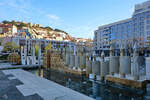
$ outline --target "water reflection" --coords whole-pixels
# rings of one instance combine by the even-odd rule
[[[140,90],[131,89],[123,87],[119,87],[112,84],[107,84],[107,85],[103,83],[92,81],[89,80],[85,77],[69,74],[64,73],[53,70],[39,69],[41,70],[28,70],[31,72],[41,77],[43,77],[49,80],[51,80],[66,87],[67,87],[79,92],[96,99],[97,100],[150,100],[150,99],[146,98],[145,98],[145,94],[146,95],[144,90]],[[148,94],[146,97],[149,97]]]

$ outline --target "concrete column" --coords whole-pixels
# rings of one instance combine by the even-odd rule
[[[66,62],[66,48],[64,48],[63,51],[63,61]]]
[[[109,61],[105,61],[107,62],[101,62],[101,78],[102,80],[106,77],[105,76],[109,74]]]
[[[87,56],[86,61],[86,73],[87,75],[92,73],[92,61],[89,60],[89,56]]]
[[[120,56],[121,54],[120,59],[120,76],[121,78],[125,78],[126,74],[131,74],[131,57],[127,56],[125,56],[126,54],[125,53],[125,49],[123,48],[121,48],[121,49],[120,53],[121,51]]]
[[[75,58],[75,67],[78,68],[80,67],[80,56],[76,55]]]
[[[93,61],[92,64],[92,73],[95,75],[100,75],[100,61]]]
[[[66,65],[69,65],[70,63],[70,55],[67,51],[66,56]]]
[[[115,58],[114,53],[114,48],[113,50],[112,45],[110,49],[110,54],[109,67],[109,73],[110,75],[114,75],[114,73],[119,73],[119,57],[116,56]]]
[[[133,68],[134,66],[133,71],[134,69],[133,73],[134,77],[133,75],[134,79],[135,80],[139,80],[139,67],[140,67],[138,63],[139,54],[138,50],[138,46],[137,43],[135,43],[134,48],[133,61]]]
[[[67,48],[66,53],[66,65],[69,66],[70,64],[70,52],[69,48]]]
[[[73,55],[70,55],[70,66],[71,68],[75,66],[75,55],[71,54]]]
[[[100,71],[101,75],[101,80],[104,80],[105,76],[109,74],[109,61],[104,61],[104,52],[102,52],[101,57],[101,71],[100,69],[101,73]]]
[[[127,56],[120,56],[120,74],[122,78],[125,78],[126,73],[127,74],[131,74],[131,57]]]
[[[82,69],[86,68],[86,58],[85,54],[80,54],[80,68]]]
[[[147,57],[146,60],[146,77],[149,81],[150,79],[150,57]]]
[[[114,75],[115,73],[119,73],[119,57],[115,56],[117,57],[113,56],[112,56],[110,57],[109,66],[109,73],[110,75]]]

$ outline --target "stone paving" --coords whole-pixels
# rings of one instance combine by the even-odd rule
[[[22,94],[16,87],[16,86],[23,85],[23,83],[17,79],[14,78],[12,74],[6,75],[1,71],[0,72],[0,100],[45,100],[43,99],[37,94],[35,94],[27,96],[22,95]]]
[[[51,81],[37,76],[21,69],[15,69],[11,70],[6,70],[0,71],[0,100],[95,100],[91,98],[75,91],[57,84]]]
[[[26,68],[36,68],[40,65],[13,65],[5,63],[1,63],[3,64],[0,64],[0,70],[14,69],[18,69],[21,68],[19,69]]]

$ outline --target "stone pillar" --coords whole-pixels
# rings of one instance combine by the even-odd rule
[[[135,43],[134,48],[133,61],[133,68],[134,66],[133,71],[134,69],[133,73],[134,77],[133,75],[134,79],[135,80],[139,80],[139,66],[138,62],[139,54],[138,47],[137,43]]]
[[[120,59],[120,76],[121,78],[125,78],[126,74],[131,74],[131,57],[129,56],[125,56],[125,49],[123,48],[121,48],[121,49],[120,53],[121,51],[120,56],[121,54]]]
[[[92,61],[89,60],[89,56],[87,56],[86,59],[86,74],[88,75],[92,73]]]
[[[110,51],[110,55],[109,68],[109,73],[110,75],[114,75],[114,73],[119,73],[119,57],[116,56],[115,58],[114,54],[114,50],[111,45]]]
[[[66,47],[64,47],[63,52],[63,57],[65,64],[66,62]]]
[[[75,66],[75,54],[74,56],[73,52],[71,52],[70,57],[70,66],[71,68]]]
[[[100,61],[93,61],[92,64],[92,73],[95,75],[100,75]]]
[[[146,57],[146,77],[149,81],[150,79],[150,57]]]
[[[66,53],[66,65],[69,66],[70,62],[70,52],[69,48],[67,48]]]
[[[76,55],[75,58],[75,67],[78,68],[80,67],[80,56]]]
[[[100,69],[101,73],[101,80],[104,80],[105,76],[109,74],[109,61],[104,61],[104,52],[102,52],[101,57],[101,71]]]
[[[120,74],[122,78],[125,78],[126,73],[127,74],[131,74],[131,57],[127,56],[121,56],[120,59]]]
[[[80,57],[79,54],[80,56],[79,49],[76,49],[75,60],[75,68],[79,68],[80,66]]]
[[[84,48],[82,48],[82,50],[80,52],[80,68],[82,69],[86,68],[86,56],[84,50]]]

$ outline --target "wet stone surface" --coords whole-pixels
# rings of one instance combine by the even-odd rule
[[[36,94],[28,96],[23,96],[20,91],[16,88],[16,86],[24,84],[22,82],[17,79],[13,79],[13,75],[9,74],[11,75],[5,75],[1,70],[0,72],[0,100],[44,100],[37,94]]]

